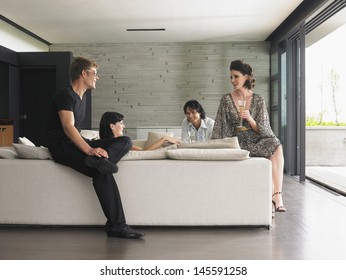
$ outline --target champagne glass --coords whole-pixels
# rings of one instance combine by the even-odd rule
[[[190,144],[191,143],[195,142],[195,131],[193,130],[189,131],[188,130],[189,139]]]
[[[240,99],[239,101],[238,99],[238,104],[240,113],[242,113],[245,109],[246,104],[246,100],[244,99]],[[243,125],[243,121],[242,117],[240,117],[240,121],[239,126],[236,127],[240,130],[240,131],[245,129],[245,127]]]

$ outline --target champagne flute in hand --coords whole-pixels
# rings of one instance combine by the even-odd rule
[[[246,104],[246,100],[244,99],[240,99],[239,101],[238,99],[238,104],[240,113],[242,113],[245,109]],[[240,118],[240,122],[238,127],[237,127],[240,131],[245,129],[245,127],[243,125],[243,120],[241,116]]]

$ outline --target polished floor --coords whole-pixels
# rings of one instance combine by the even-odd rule
[[[0,259],[5,260],[169,260],[335,260],[346,260],[346,197],[320,187],[308,181],[303,184],[289,177],[284,178],[284,192],[285,206],[289,212],[283,213],[277,213],[274,219],[273,226],[270,230],[266,228],[208,227],[136,227],[147,234],[142,240],[129,240],[114,238],[107,238],[102,228],[68,227],[42,227],[0,226]]]

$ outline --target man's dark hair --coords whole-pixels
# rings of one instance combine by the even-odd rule
[[[185,115],[188,107],[190,109],[192,110],[196,110],[200,115],[201,119],[205,119],[206,115],[206,114],[201,104],[196,100],[190,100],[186,102],[184,106],[184,111]]]

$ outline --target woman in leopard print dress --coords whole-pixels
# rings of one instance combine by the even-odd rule
[[[212,139],[219,139],[237,136],[241,148],[250,152],[250,156],[255,157],[264,157],[270,159],[272,163],[273,191],[273,195],[272,199],[275,212],[285,212],[286,210],[283,205],[282,196],[283,171],[284,161],[282,147],[280,141],[275,135],[272,130],[269,122],[269,118],[264,99],[261,95],[255,94],[252,90],[255,83],[251,66],[238,60],[232,62],[230,68],[231,82],[235,90],[231,93],[224,95],[221,100],[215,121],[212,135]],[[238,104],[238,100],[246,100],[245,109],[241,111]],[[243,127],[239,128],[240,119],[243,119]]]

